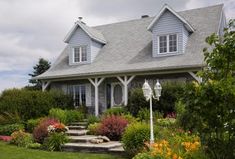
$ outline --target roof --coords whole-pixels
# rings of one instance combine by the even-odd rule
[[[206,45],[205,38],[211,34],[217,32],[223,5],[217,5],[204,8],[201,8],[178,12],[176,13],[179,15],[192,25],[195,30],[189,37],[185,51],[185,53],[177,56],[160,57],[152,58],[152,33],[147,30],[148,27],[154,19],[154,17],[145,18],[110,24],[93,27],[91,28],[100,32],[104,36],[108,43],[104,45],[95,59],[91,64],[77,65],[69,66],[69,48],[67,45],[65,48],[49,70],[35,78],[40,79],[55,79],[65,77],[83,77],[91,75],[103,75],[119,73],[125,73],[147,71],[155,70],[155,71],[175,69],[182,69],[196,67],[200,68],[204,66],[204,60],[203,49]]]
[[[165,4],[158,14],[156,17],[155,15],[155,17],[148,27],[147,29],[149,30],[153,30],[152,29],[154,25],[164,13],[167,9],[169,11],[176,16],[182,23],[183,21],[183,23],[189,32],[194,32],[194,29],[188,21],[181,16],[176,12],[169,6],[166,4]]]
[[[69,32],[66,36],[64,40],[64,42],[68,43],[68,42],[72,36],[75,31],[76,31],[77,27],[79,27],[83,29],[88,35],[90,38],[103,44],[106,44],[106,41],[103,35],[97,30],[93,28],[88,26],[82,22],[81,21],[77,21]]]

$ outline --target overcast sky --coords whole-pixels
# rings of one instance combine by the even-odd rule
[[[227,19],[235,18],[235,0],[39,0],[35,1],[31,0],[0,0],[0,92],[7,88],[27,86],[29,77],[28,74],[32,72],[32,68],[36,63],[40,57],[47,59],[53,62],[65,46],[63,39],[67,33],[79,16],[83,16],[83,21],[87,23],[87,25],[92,26],[140,18],[141,15],[147,14],[151,16],[156,15],[164,3],[168,4],[178,11],[218,4],[223,3]]]

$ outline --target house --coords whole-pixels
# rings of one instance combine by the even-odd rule
[[[200,82],[201,79],[196,76],[196,72],[202,69],[205,65],[204,61],[203,48],[207,46],[205,42],[205,38],[213,33],[221,35],[226,24],[226,19],[223,10],[223,5],[218,5],[195,9],[177,12],[168,5],[164,5],[158,14],[154,17],[142,16],[142,18],[128,21],[92,27],[90,27],[80,20],[76,22],[63,41],[68,44],[49,70],[35,78],[43,82],[43,90],[48,89],[60,89],[74,97],[74,106],[86,105],[91,111],[97,115],[106,109],[116,105],[127,105],[128,99],[128,89],[135,87],[142,86],[146,78],[151,83],[155,83],[157,79],[164,80],[181,80],[185,81],[192,80],[196,80]]]

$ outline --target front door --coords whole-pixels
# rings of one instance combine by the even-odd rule
[[[120,105],[122,105],[124,100],[123,95],[123,87],[121,83],[112,83],[111,86],[111,106]]]

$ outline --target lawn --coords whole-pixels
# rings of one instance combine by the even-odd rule
[[[11,145],[5,144],[7,143],[0,142],[0,159],[81,159],[79,158],[86,159],[124,159],[124,158],[116,156],[105,154],[99,154],[83,153],[79,153],[61,152],[51,152],[38,150],[34,150],[30,149],[22,148]]]

